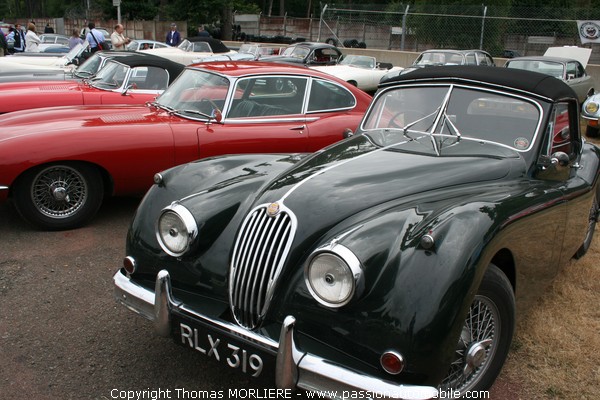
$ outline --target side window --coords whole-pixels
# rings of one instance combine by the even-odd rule
[[[167,88],[168,84],[168,73],[164,69],[157,67],[136,67],[132,72],[130,84],[136,84],[137,89],[152,90],[163,90]]]
[[[355,98],[349,91],[341,86],[328,82],[320,80],[313,80],[309,100],[307,111],[310,112],[319,112],[347,108],[355,107]]]
[[[240,80],[237,84],[235,90],[233,103],[228,117],[234,118],[273,116],[291,114],[300,114],[302,111],[302,106],[307,84],[307,78],[284,76],[275,76],[271,77],[260,77]]]
[[[554,108],[552,115],[551,122],[548,128],[548,134],[550,135],[549,144],[548,155],[558,152],[563,152],[571,156],[573,152],[572,137],[570,129],[570,116],[568,103],[558,103]]]
[[[466,55],[466,65],[477,65],[476,58],[475,59],[475,54],[471,53],[470,53]]]
[[[578,77],[578,75],[577,64],[573,62],[568,62],[567,67],[567,79],[572,79]]]

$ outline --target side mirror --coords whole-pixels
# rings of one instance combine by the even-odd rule
[[[354,135],[353,131],[349,128],[346,128],[343,133],[343,138],[345,139],[353,136]]]

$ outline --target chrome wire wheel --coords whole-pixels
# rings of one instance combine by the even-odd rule
[[[449,373],[442,383],[441,388],[457,390],[463,393],[472,389],[477,384],[479,377],[485,374],[493,359],[499,345],[498,336],[501,331],[501,323],[498,309],[492,300],[478,294],[474,299],[464,323],[455,353],[455,359],[451,364]]]
[[[40,171],[33,179],[30,193],[32,202],[35,208],[42,214],[48,217],[58,219],[67,218],[77,213],[87,201],[89,190],[87,181],[79,171],[67,165],[59,165],[46,168]]]
[[[484,274],[477,293],[474,297],[464,320],[448,372],[440,385],[441,390],[459,391],[461,396],[470,391],[488,390],[492,385],[500,372],[508,354],[515,327],[515,299],[513,286],[505,273],[491,262]]]

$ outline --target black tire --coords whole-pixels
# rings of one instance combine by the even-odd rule
[[[324,42],[331,45],[337,46],[337,42],[338,43],[336,39],[334,38],[329,38]]]
[[[366,49],[366,47],[367,47],[365,42],[359,42],[358,44],[358,48]]]
[[[588,228],[583,243],[577,251],[574,256],[575,259],[579,259],[585,255],[591,246],[596,226],[597,219],[598,213],[598,202],[595,196],[592,205],[590,209],[588,220]]]
[[[515,327],[515,299],[513,290],[509,281],[502,271],[494,265],[490,264],[485,274],[478,291],[471,305],[462,330],[455,353],[456,357],[452,363],[448,374],[440,386],[442,390],[457,390],[461,392],[488,390],[494,382],[501,370],[509,351]],[[466,367],[471,364],[470,368]]]
[[[599,128],[597,127],[593,127],[588,125],[586,129],[586,136],[591,138],[595,138],[599,136]]]
[[[46,230],[60,230],[76,228],[88,222],[97,212],[102,202],[104,190],[101,176],[98,170],[90,165],[79,163],[56,163],[33,168],[22,175],[15,184],[13,194],[15,206],[22,217],[30,223]]]

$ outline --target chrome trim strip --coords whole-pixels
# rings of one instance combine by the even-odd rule
[[[292,388],[297,387],[309,390],[331,390],[341,394],[345,391],[356,390],[369,392],[378,397],[392,397],[410,400],[424,400],[432,398],[438,394],[438,390],[430,386],[416,386],[399,384],[370,376],[348,369],[343,366],[315,355],[301,352],[296,346],[294,340],[295,317],[287,316],[283,323],[278,343],[266,337],[222,321],[217,321],[192,311],[183,304],[173,302],[169,274],[165,269],[159,272],[156,282],[156,293],[135,283],[119,269],[113,277],[115,285],[115,296],[117,301],[133,311],[153,321],[161,321],[155,324],[161,331],[166,327],[165,322],[170,318],[169,314],[176,308],[189,313],[193,316],[226,331],[254,342],[259,346],[263,346],[277,351],[276,367],[277,365],[276,382],[278,388]]]
[[[10,188],[7,186],[0,185],[0,190],[7,190]]]
[[[246,117],[240,118],[229,118],[222,120],[223,123],[232,125],[239,124],[253,124],[266,123],[273,124],[271,123],[292,122],[303,123],[308,122],[312,122],[316,121],[320,119],[320,117],[306,117],[302,115],[298,117],[276,118],[271,117],[269,118],[255,118]]]

